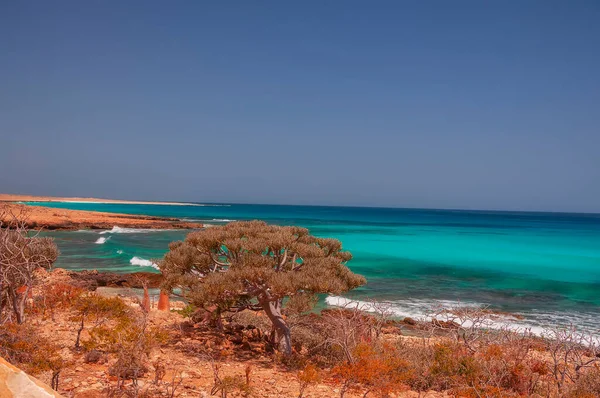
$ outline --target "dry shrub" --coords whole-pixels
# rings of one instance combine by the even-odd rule
[[[74,302],[78,301],[85,291],[84,289],[65,283],[51,283],[43,286],[39,289],[39,293],[34,297],[33,304],[29,311],[33,314],[38,314],[45,318],[49,312],[49,314],[52,320],[54,320],[55,312],[58,310],[64,310],[72,307]]]
[[[570,386],[569,390],[566,396],[570,398],[591,398],[600,397],[600,367],[596,366],[581,375],[572,386]]]
[[[210,361],[213,374],[213,386],[211,390],[211,395],[218,395],[222,398],[226,398],[231,393],[238,392],[244,396],[248,396],[252,394],[252,388],[249,383],[250,379],[250,373],[247,367],[245,371],[245,377],[240,375],[227,376],[223,376],[220,374],[221,364],[217,362],[211,355],[205,355]]]
[[[470,352],[466,347],[455,342],[446,342],[437,344],[433,348],[433,359],[430,367],[431,381],[431,387],[437,390],[450,390],[459,396],[472,397],[487,396],[491,397],[498,396],[529,396],[535,393],[541,393],[545,392],[542,381],[548,373],[547,365],[543,361],[522,353],[527,350],[517,345],[506,345],[492,344],[475,353]]]
[[[377,344],[368,344],[362,343],[355,348],[352,354],[353,360],[338,365],[333,368],[331,374],[342,386],[340,394],[342,398],[349,389],[363,389],[363,397],[372,392],[381,397],[387,397],[392,393],[401,391],[406,389],[406,383],[411,376],[410,364],[399,356],[398,350],[392,345],[387,343]]]
[[[51,384],[54,389],[58,388],[59,375],[61,371],[68,364],[62,358],[59,352],[60,348],[47,339],[42,337],[32,326],[25,324],[20,324],[10,323],[0,326],[0,356],[4,358],[9,362],[19,367],[29,374],[36,375],[50,371],[52,379]]]
[[[168,333],[160,328],[148,325],[147,317],[143,316],[138,316],[140,317],[123,320],[113,326],[106,325],[93,330],[91,334],[92,338],[85,346],[92,347],[111,353],[116,353],[118,359],[113,369],[121,369],[121,372],[114,371],[115,375],[130,379],[133,373],[133,377],[138,368],[145,373],[146,366],[144,359],[147,358],[153,348],[160,344],[164,343],[168,337]]]
[[[122,299],[117,297],[111,298],[104,297],[96,294],[89,294],[84,296],[80,296],[73,304],[73,314],[70,320],[79,324],[75,345],[76,349],[80,347],[82,333],[88,323],[92,324],[90,331],[91,339],[83,345],[89,350],[98,348],[98,342],[94,341],[106,331],[106,322],[115,322],[123,328],[131,321],[131,310]]]
[[[321,374],[318,368],[314,365],[309,363],[302,370],[297,373],[297,377],[300,385],[298,398],[302,398],[305,390],[308,386],[316,384],[321,381]]]
[[[596,368],[600,363],[600,347],[594,337],[584,333],[578,332],[574,326],[562,328],[557,328],[546,333],[546,347],[551,357],[550,368],[556,384],[559,393],[562,393],[565,385],[577,382],[585,370],[591,368]]]
[[[419,392],[428,391],[436,386],[436,381],[431,372],[431,365],[434,359],[434,348],[425,340],[418,342],[402,338],[398,342],[396,346],[397,355],[405,360],[410,366],[411,372],[407,375],[406,384],[413,390]]]
[[[130,395],[136,397],[143,393],[149,395],[150,389],[141,390],[137,381],[149,371],[148,361],[151,350],[159,344],[164,343],[169,335],[161,329],[149,325],[146,312],[142,311],[138,313],[132,313],[127,317],[121,318],[115,325],[104,325],[93,330],[91,334],[92,338],[88,344],[92,343],[97,347],[116,354],[116,360],[109,368],[109,375],[117,377],[116,391],[126,391]],[[162,381],[161,370],[156,367],[157,371],[155,375],[156,386]],[[174,380],[172,385],[166,384],[167,391],[170,387],[173,395],[178,383]],[[131,381],[130,386],[125,385],[127,380]]]
[[[48,269],[53,265],[59,253],[58,249],[51,238],[40,237],[38,232],[30,231],[28,220],[28,209],[24,206],[11,207],[6,205],[0,205],[0,323],[15,321],[19,324],[25,322],[25,315],[26,303],[33,288],[39,281],[35,272],[40,268]]]
[[[358,345],[365,342],[373,342],[379,339],[383,326],[389,323],[383,316],[366,313],[355,307],[327,309],[323,310],[320,315],[310,314],[294,317],[289,320],[293,331],[292,340],[296,352],[306,355],[312,362],[324,366],[331,366],[344,361],[353,361],[353,352]]]

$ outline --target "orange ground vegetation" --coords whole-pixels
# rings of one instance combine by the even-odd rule
[[[136,295],[125,297],[106,297],[71,286],[60,271],[61,280],[54,280],[51,272],[41,276],[28,303],[28,320],[24,325],[5,324],[0,327],[0,355],[51,385],[66,397],[346,397],[553,397],[588,398],[600,396],[600,373],[598,352],[575,333],[559,335],[552,341],[521,334],[481,332],[478,336],[451,325],[444,329],[434,322],[429,330],[424,323],[411,329],[411,333],[419,332],[421,336],[405,336],[406,323],[386,319],[384,314],[365,314],[355,310],[329,309],[321,315],[289,313],[285,315],[293,330],[294,354],[290,357],[284,356],[269,344],[270,324],[263,314],[248,311],[226,315],[222,330],[200,320],[204,317],[180,302],[174,302],[171,311],[142,310],[142,300]],[[76,347],[78,333],[81,343]]]

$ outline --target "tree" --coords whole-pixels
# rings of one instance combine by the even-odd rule
[[[351,253],[342,251],[342,245],[338,240],[314,237],[304,228],[289,226],[273,226],[260,221],[246,222],[236,222],[190,233],[184,241],[171,243],[169,251],[159,263],[159,267],[164,276],[163,288],[170,291],[177,289],[194,305],[210,310],[216,309],[216,313],[246,309],[261,310],[265,312],[274,327],[273,342],[281,344],[286,355],[291,354],[291,333],[282,313],[285,300],[302,300],[320,293],[339,294],[367,283],[364,278],[351,272],[345,265],[351,258]]]
[[[51,238],[39,237],[39,233],[32,234],[28,227],[27,218],[27,212],[24,207],[19,207],[15,213],[11,208],[5,206],[0,209],[0,323],[12,317],[4,314],[6,306],[10,306],[18,324],[23,323],[25,319],[25,303],[35,281],[35,271],[39,268],[49,269],[56,260],[59,253],[58,249]]]

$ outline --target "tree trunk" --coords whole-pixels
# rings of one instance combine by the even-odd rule
[[[25,306],[26,296],[22,296],[17,298],[17,304],[16,302],[17,307],[16,314],[17,319],[17,323],[20,324],[24,323],[25,319]]]
[[[4,287],[3,282],[4,281],[0,280],[0,325],[3,321],[4,307],[4,293],[3,295]],[[1,268],[0,270],[0,276],[1,274]]]
[[[51,382],[51,388],[56,391],[58,391],[59,385],[59,380],[60,370],[53,372]]]
[[[159,297],[158,304],[157,306],[159,311],[170,311],[169,295],[168,293],[161,290]]]
[[[85,319],[82,315],[80,327],[77,332],[77,336],[75,346],[75,348],[79,348],[80,346],[80,338],[81,334],[84,329],[84,319]]]
[[[272,301],[265,298],[259,298],[259,303],[269,318],[276,330],[279,336],[283,337],[282,346],[284,354],[288,356],[292,354],[291,339],[291,332],[289,327],[283,318],[281,312],[281,300]]]
[[[150,311],[150,298],[147,286],[144,286],[143,297],[142,304],[141,306],[143,311],[147,313],[151,312]]]
[[[27,295],[29,289],[21,287],[15,291],[12,287],[8,292],[11,299],[14,315],[15,313],[16,319],[18,324],[22,324],[25,319],[25,306]]]

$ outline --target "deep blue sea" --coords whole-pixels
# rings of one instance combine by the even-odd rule
[[[261,219],[272,223],[308,227],[312,234],[340,239],[344,247],[355,255],[348,267],[367,278],[367,285],[349,294],[353,299],[362,300],[371,298],[388,301],[398,315],[417,317],[425,315],[435,304],[488,305],[495,309],[524,315],[523,325],[538,330],[560,324],[571,324],[596,334],[600,327],[600,214],[585,214],[373,208],[261,205],[150,205],[47,202],[29,204],[63,208],[174,217],[208,223],[219,224],[234,220]],[[56,266],[71,269],[94,269],[121,272],[153,270],[151,260],[162,257],[170,241],[183,239],[187,231],[163,231],[115,229],[106,231],[51,232],[62,252]]]

